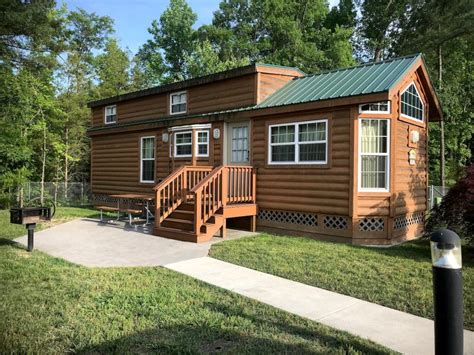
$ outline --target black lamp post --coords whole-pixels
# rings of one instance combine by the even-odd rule
[[[442,229],[431,234],[431,251],[433,267],[433,283],[434,305],[435,331],[435,354],[439,355],[443,354],[458,355],[463,355],[463,301],[462,278],[461,270],[462,266],[461,253],[461,241],[458,235],[453,231],[446,229]]]

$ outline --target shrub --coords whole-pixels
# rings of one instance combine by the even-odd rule
[[[449,191],[440,204],[432,210],[427,225],[427,231],[433,231],[441,227],[446,227],[455,231],[461,236],[466,239],[469,244],[474,243],[474,163],[466,169],[465,176],[458,181]]]

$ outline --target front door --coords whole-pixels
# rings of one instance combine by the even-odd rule
[[[250,124],[249,120],[244,122],[237,122],[228,124],[227,133],[227,160],[228,164],[235,165],[250,165],[249,156],[250,158],[249,134],[250,128]]]

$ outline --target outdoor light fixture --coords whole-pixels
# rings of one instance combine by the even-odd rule
[[[219,128],[215,128],[213,131],[213,138],[217,140],[218,139],[220,138],[220,130]]]
[[[442,229],[433,233],[430,240],[432,260],[433,280],[434,311],[435,353],[437,355],[446,354],[455,355],[463,355],[463,302],[461,246],[461,240],[455,232],[447,229]]]
[[[167,143],[169,139],[169,134],[167,133],[163,133],[162,136],[162,141],[165,143]]]
[[[432,262],[434,267],[449,269],[460,269],[462,264],[461,249],[461,242],[459,236],[451,230],[442,229],[432,234],[431,241],[430,240],[431,248]]]
[[[417,143],[419,142],[420,136],[419,131],[411,131],[411,139],[412,143]]]

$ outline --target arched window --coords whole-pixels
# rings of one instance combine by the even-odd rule
[[[424,106],[417,89],[413,83],[401,94],[401,114],[406,117],[421,121],[423,121],[424,117]]]

